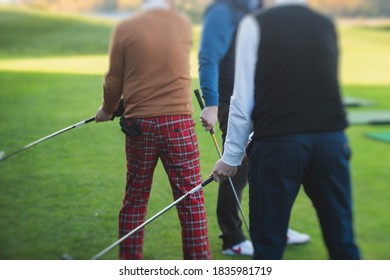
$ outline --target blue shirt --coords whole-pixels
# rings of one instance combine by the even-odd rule
[[[249,2],[254,1],[232,0],[220,0],[212,4],[205,13],[203,20],[203,28],[198,56],[199,62],[199,72],[200,86],[202,91],[206,106],[219,106],[219,82],[220,78],[219,67],[221,62],[228,53],[230,47],[234,42],[235,35],[239,22],[250,10]],[[234,77],[234,58],[230,69],[224,69],[231,72],[231,76]],[[230,91],[229,96],[233,93]]]

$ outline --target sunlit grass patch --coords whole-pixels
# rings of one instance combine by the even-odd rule
[[[390,32],[386,32],[380,29],[377,29],[360,26],[341,25],[339,28],[340,52],[340,79],[343,84],[386,85],[390,84],[390,48]]]
[[[0,71],[9,71],[31,72],[54,73],[88,74],[92,74],[103,75],[108,68],[108,55],[93,55],[91,56],[48,57],[33,58],[7,59],[0,60]]]

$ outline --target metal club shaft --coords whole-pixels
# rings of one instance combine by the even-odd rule
[[[244,223],[249,234],[249,225],[244,214],[239,198],[235,189],[235,187],[231,177],[228,177],[229,182],[236,201],[239,208],[239,210],[244,221]],[[214,129],[211,129],[210,132],[211,135],[215,146],[219,156],[219,158],[222,158],[222,154],[217,141],[215,135]],[[198,101],[199,105],[202,111],[204,108],[204,104],[200,94],[199,90],[195,89],[194,92]]]
[[[0,151],[0,161],[4,160],[20,152],[38,144],[44,141],[63,133],[72,129],[93,121],[95,121],[95,117],[91,117],[91,118],[81,121],[75,124],[65,128],[46,136],[39,139],[7,155],[2,151]],[[111,120],[113,120],[117,117],[122,117],[122,114],[123,116],[125,110],[124,105],[124,100],[120,99],[118,106],[116,110],[113,114],[111,118]]]
[[[85,124],[88,123],[89,123],[95,120],[95,117],[91,117],[91,118],[84,120],[65,128],[46,136],[39,139],[35,141],[30,143],[19,149],[8,154],[3,154],[0,160],[4,160],[25,150],[38,144],[56,136],[70,130]]]
[[[106,248],[92,257],[91,260],[96,260],[100,258],[126,239],[153,221],[183,200],[189,196],[195,193],[211,182],[213,181],[213,177],[211,175],[209,178],[197,186],[187,193],[182,196],[153,216],[137,227]]]

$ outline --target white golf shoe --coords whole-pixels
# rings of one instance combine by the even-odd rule
[[[287,234],[287,245],[302,244],[308,243],[310,240],[310,236],[307,234],[301,233],[296,231],[289,228]]]
[[[252,241],[246,240],[228,249],[224,250],[223,249],[223,254],[228,255],[237,255],[252,256],[254,252],[253,246],[251,242]]]
[[[246,240],[228,249],[224,250],[223,249],[223,254],[228,255],[237,255],[252,256],[254,252],[253,246],[251,242],[252,241]],[[308,243],[310,240],[310,236],[307,234],[301,233],[296,231],[289,228],[287,234],[287,245],[302,244]]]

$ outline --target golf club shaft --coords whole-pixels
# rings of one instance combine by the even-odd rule
[[[215,132],[211,133],[212,138],[215,146],[217,150],[219,157],[220,158],[222,158],[222,154],[217,141],[214,133]]]
[[[249,234],[249,225],[244,214],[239,198],[235,189],[235,187],[231,177],[228,177],[229,182],[233,193],[235,197],[239,210],[244,221],[244,223]],[[219,158],[222,158],[222,154],[215,136],[215,131],[214,133],[213,127],[210,131],[213,141],[219,156]],[[199,90],[196,90],[194,91],[201,109],[202,111],[204,108],[204,104],[202,98],[201,98]]]
[[[178,199],[147,220],[143,223],[131,231],[115,242],[111,245],[104,249],[100,252],[91,258],[91,260],[96,260],[98,259],[107,253],[111,250],[116,246],[129,237],[153,221],[183,200],[189,196],[195,193],[211,182],[213,181],[213,176],[210,176],[209,178]]]
[[[29,148],[35,145],[53,137],[77,127],[81,126],[81,125],[95,121],[95,117],[91,117],[91,118],[81,121],[75,124],[58,131],[51,134],[35,141],[25,146],[20,149],[13,152],[7,155],[5,155],[3,151],[0,151],[0,161],[9,158],[9,157]],[[124,105],[124,100],[120,99],[118,106],[115,112],[111,115],[111,120],[113,120],[117,117],[122,117],[124,113],[125,110]]]
[[[63,133],[72,129],[80,126],[93,121],[95,120],[95,117],[91,117],[91,118],[81,121],[75,124],[65,128],[46,136],[39,139],[33,142],[28,144],[21,148],[4,156],[1,160],[4,160],[16,154],[40,143],[51,138]]]

